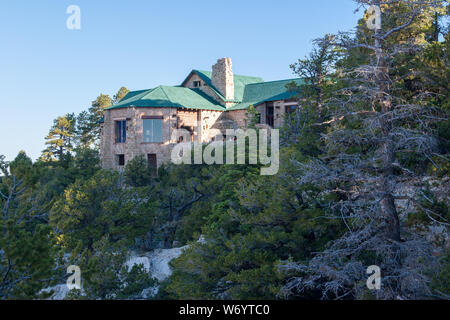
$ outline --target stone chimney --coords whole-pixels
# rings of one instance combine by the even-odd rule
[[[211,76],[212,83],[216,89],[218,89],[223,96],[228,100],[234,100],[234,78],[232,68],[232,62],[231,58],[223,58],[218,60],[216,64],[212,66],[212,78]]]

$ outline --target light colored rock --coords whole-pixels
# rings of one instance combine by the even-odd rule
[[[64,300],[70,290],[68,288],[66,284],[61,284],[48,288],[43,289],[39,292],[42,293],[47,293],[51,291],[54,291],[53,295],[46,300]]]
[[[177,258],[182,254],[183,250],[189,246],[184,246],[184,247],[168,249],[158,249],[153,251],[146,254],[150,262],[150,272],[151,276],[159,281],[163,281],[173,273],[169,265],[170,261]]]
[[[179,257],[190,245],[187,245],[182,247],[169,249],[158,249],[148,252],[143,255],[139,255],[134,252],[131,252],[129,257],[125,264],[130,272],[133,266],[142,264],[145,270],[154,278],[159,281],[162,281],[168,278],[172,273],[171,267],[168,265],[171,261]],[[46,292],[54,291],[54,293],[48,300],[64,300],[67,295],[69,290],[66,284],[60,284],[55,286],[41,290],[41,293]],[[148,299],[154,297],[159,291],[159,286],[155,286],[143,290],[140,296],[144,299]],[[198,242],[203,244],[206,243],[205,237],[201,236],[198,241]]]
[[[168,278],[172,273],[172,271],[169,265],[170,261],[179,257],[182,253],[188,246],[184,246],[184,247],[168,249],[156,249],[152,251],[145,253],[145,256],[139,255],[133,252],[131,253],[130,257],[125,264],[130,272],[134,265],[142,264],[151,277],[158,281],[162,281]],[[155,286],[148,288],[144,289],[141,293],[141,299],[148,299],[156,296],[159,290],[159,286]]]
[[[147,257],[137,256],[131,256],[127,261],[125,264],[127,267],[129,272],[130,271],[131,271],[133,267],[133,266],[142,264],[146,272],[150,272],[150,262],[148,258]]]

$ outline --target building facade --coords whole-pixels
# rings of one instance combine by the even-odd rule
[[[246,128],[250,121],[248,110],[252,105],[257,111],[259,125],[279,129],[286,112],[294,111],[298,106],[294,92],[287,90],[287,84],[294,82],[301,85],[300,79],[265,82],[258,77],[234,75],[230,58],[218,59],[211,72],[193,69],[180,86],[159,86],[152,89],[130,92],[120,101],[106,110],[101,126],[101,156],[103,168],[122,170],[128,161],[139,155],[144,155],[150,166],[156,168],[170,159],[173,146],[181,142],[198,142],[207,143],[215,139],[218,131],[225,133],[226,129]],[[177,129],[184,129],[185,134],[180,136]]]

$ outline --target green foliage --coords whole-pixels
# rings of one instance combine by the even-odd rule
[[[61,163],[66,160],[70,153],[73,149],[73,144],[75,128],[76,122],[74,114],[68,114],[54,120],[54,123],[48,134],[46,138],[46,143],[45,143],[48,147],[44,150],[41,158],[45,161],[53,161],[57,160]]]
[[[124,264],[126,260],[126,252],[123,247],[117,245],[109,241],[106,236],[93,243],[92,249],[79,247],[72,252],[72,262],[77,264],[82,271],[83,283],[82,281],[83,294],[79,291],[72,294],[68,299],[132,299],[138,297],[142,290],[153,286],[154,282],[145,270],[142,265],[135,265],[130,271]]]
[[[294,180],[287,179],[287,172],[283,171],[277,177],[260,177],[257,170],[249,168],[239,168],[235,166],[225,166],[212,176],[212,183],[222,186],[212,198],[211,213],[202,228],[202,233],[206,239],[207,243],[195,243],[179,258],[173,262],[174,274],[162,287],[168,297],[178,299],[207,299],[216,298],[239,299],[275,299],[285,277],[277,271],[279,262],[293,258],[298,259],[307,259],[313,252],[322,248],[330,238],[338,235],[340,229],[339,224],[320,219],[323,214],[320,204],[316,201],[306,201],[318,198],[319,190],[298,190]],[[283,166],[283,170],[289,169]]]
[[[72,176],[76,179],[77,178],[87,179],[93,176],[101,169],[100,164],[100,158],[98,150],[86,148],[78,147],[73,151],[75,151],[75,155],[71,164],[68,170]]]
[[[135,187],[141,187],[145,186],[150,185],[153,180],[153,174],[156,170],[156,168],[150,168],[147,161],[144,156],[140,155],[142,156],[137,156],[127,163],[124,173],[125,183],[130,186]]]
[[[37,182],[36,173],[31,161],[24,152],[20,152],[14,161],[9,164],[4,162],[4,158],[0,156],[1,168],[3,176],[0,182],[0,205],[2,212],[0,219],[0,299],[28,299],[36,297],[39,291],[51,282],[56,275],[55,256],[55,243],[51,233],[51,229],[46,222],[45,206],[41,205],[35,198],[34,192]]]
[[[54,271],[54,244],[49,239],[51,229],[43,224],[35,223],[17,223],[17,219],[11,217],[8,221],[0,223],[0,227],[4,232],[0,240],[0,247],[2,251],[0,255],[0,271],[3,277],[0,286],[0,297],[11,299],[27,299],[34,298],[41,289],[50,282],[51,277],[55,275]]]
[[[81,112],[76,118],[76,139],[81,147],[86,148],[94,147],[98,148],[98,145],[100,137],[100,126],[99,124],[103,117],[105,112],[105,109],[116,103],[126,95],[130,91],[125,87],[121,87],[112,99],[109,95],[101,94],[93,101],[90,108],[86,111]]]
[[[145,231],[146,223],[143,216],[136,211],[140,204],[132,198],[132,190],[128,191],[122,189],[119,174],[115,172],[102,170],[97,172],[93,177],[87,180],[78,180],[64,191],[64,195],[54,205],[50,214],[50,223],[61,231],[63,243],[68,249],[72,249],[80,245],[89,249],[93,248],[94,243],[106,236],[112,242],[123,241],[129,244],[132,240],[131,234],[139,235]]]
[[[322,219],[328,199],[321,199],[320,190],[306,186],[299,188],[295,178],[298,174],[291,161],[305,161],[318,153],[319,130],[298,130],[295,134],[290,130],[291,122],[286,121],[281,134],[285,147],[281,150],[280,173],[273,177],[260,176],[258,168],[253,166],[226,165],[217,167],[213,166],[202,168],[201,172],[209,177],[208,181],[201,177],[202,184],[208,191],[207,202],[202,201],[194,205],[190,214],[183,218],[180,226],[182,230],[197,223],[207,243],[192,243],[190,248],[179,258],[173,262],[174,272],[170,279],[162,284],[160,297],[179,299],[215,299],[219,298],[238,299],[274,299],[288,276],[277,271],[280,261],[292,259],[309,259],[312,253],[323,248],[328,241],[339,235],[343,228],[339,223]],[[183,177],[190,169],[182,166],[177,171],[176,177]],[[315,121],[316,117],[310,118],[302,117],[303,121]],[[289,139],[293,134],[304,139]]]
[[[100,94],[92,103],[92,104],[88,111],[89,111],[89,120],[92,127],[93,128],[90,129],[97,133],[98,129],[98,124],[101,119],[104,115],[104,110],[109,107],[113,104],[113,101],[109,95]]]
[[[117,103],[127,95],[130,91],[126,87],[122,86],[118,91],[116,95],[114,95],[114,103]]]
[[[337,61],[343,50],[336,46],[335,41],[335,36],[327,34],[322,38],[314,40],[315,45],[312,51],[307,58],[298,60],[297,63],[291,65],[292,71],[305,81],[305,84],[300,86],[293,85],[294,89],[299,92],[305,103],[315,105],[316,112],[320,115],[324,99],[330,94],[329,90],[333,87],[332,77],[335,72],[335,66]]]

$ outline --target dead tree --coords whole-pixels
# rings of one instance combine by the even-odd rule
[[[338,200],[329,203],[330,219],[343,219],[348,229],[344,236],[332,242],[325,251],[317,254],[308,264],[290,263],[282,265],[281,269],[295,271],[301,275],[288,281],[281,294],[300,294],[306,290],[320,289],[324,299],[355,298],[368,294],[366,269],[371,263],[381,267],[383,279],[382,288],[372,293],[381,299],[405,298],[410,299],[433,295],[429,287],[429,277],[438,267],[435,249],[423,236],[402,228],[396,199],[406,198],[417,204],[417,198],[399,194],[398,185],[418,177],[416,173],[401,165],[397,155],[406,152],[412,152],[423,155],[431,161],[437,146],[434,129],[434,123],[448,119],[448,115],[425,101],[426,93],[407,99],[397,94],[396,81],[392,76],[395,60],[399,55],[421,50],[414,41],[392,44],[391,37],[407,28],[427,10],[442,5],[441,1],[425,0],[357,0],[358,5],[367,7],[371,5],[383,8],[383,16],[392,18],[391,5],[403,5],[404,15],[395,17],[401,24],[390,28],[376,28],[369,38],[360,33],[356,36],[346,33],[338,34],[338,44],[348,52],[357,48],[366,51],[368,55],[368,63],[346,71],[343,80],[347,85],[324,104],[328,109],[330,119],[312,125],[329,127],[323,138],[326,150],[323,156],[308,163],[298,163],[298,184],[315,184],[324,190],[323,195],[333,194]],[[430,219],[448,226],[448,222],[439,218],[429,211]]]

